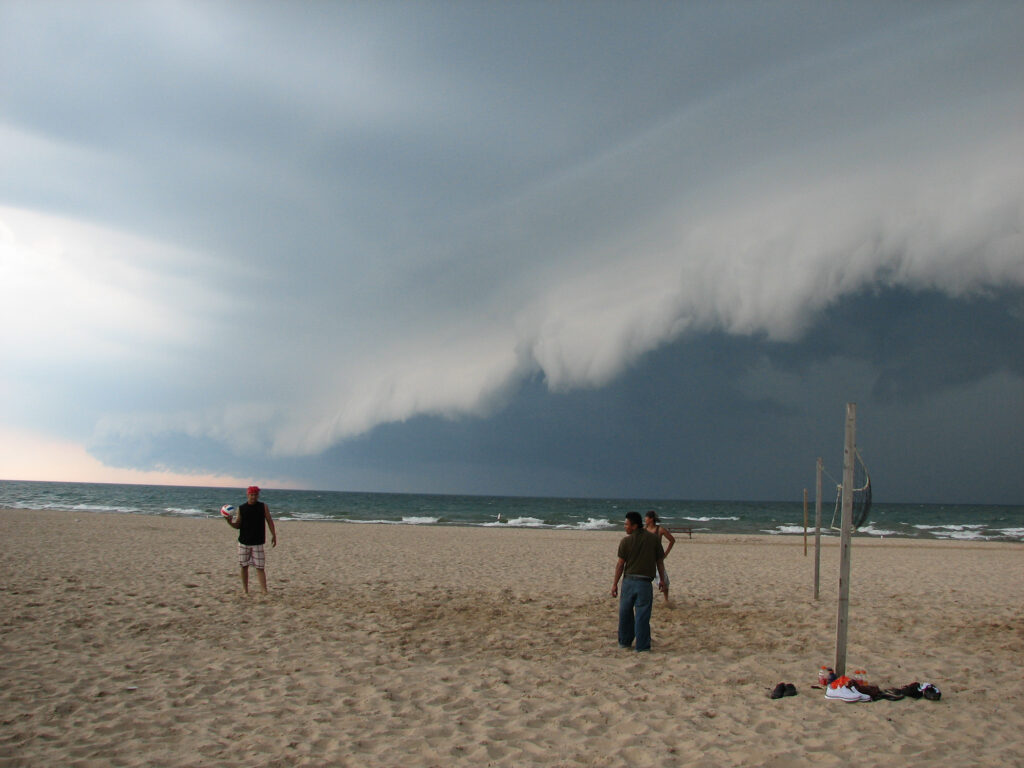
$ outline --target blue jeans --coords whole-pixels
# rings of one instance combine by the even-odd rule
[[[653,587],[652,582],[640,579],[623,578],[621,585],[619,612],[618,641],[621,647],[629,647],[636,640],[635,651],[648,651],[651,645],[650,622],[653,600]]]

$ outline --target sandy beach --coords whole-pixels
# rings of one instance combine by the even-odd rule
[[[279,546],[268,553],[269,596],[241,596],[233,532],[221,520],[0,510],[2,641],[0,766],[708,766],[883,766],[927,762],[959,766],[1024,766],[1024,548],[1021,544],[854,540],[848,660],[882,688],[927,680],[941,687],[943,699],[851,704],[825,700],[814,671],[834,658],[839,547],[834,539],[823,545],[821,600],[813,598],[813,542],[806,558],[801,537],[683,536],[666,562],[673,585],[673,604],[654,606],[652,654],[623,651],[616,644],[616,601],[609,596],[619,533],[278,522]],[[781,681],[795,683],[799,695],[771,701],[768,692]]]

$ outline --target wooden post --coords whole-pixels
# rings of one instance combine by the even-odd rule
[[[814,599],[819,600],[820,574],[821,523],[822,507],[821,495],[822,487],[822,473],[823,467],[822,460],[819,456],[816,463],[815,520],[815,552],[814,575]]]
[[[803,524],[804,532],[803,536],[804,548],[804,555],[806,558],[808,551],[808,492],[806,488],[803,491],[803,509],[804,517]]]
[[[856,445],[856,403],[847,403],[845,432],[842,504],[839,595],[838,606],[835,673],[840,676],[845,674],[847,650],[847,641],[849,610],[851,540],[852,536],[853,480]]]

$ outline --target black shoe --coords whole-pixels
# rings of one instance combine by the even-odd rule
[[[796,696],[798,693],[795,685],[790,683],[786,683],[784,689],[783,696]]]
[[[780,682],[773,690],[770,695],[770,699],[777,699],[781,698],[786,695],[786,684]]]
[[[894,692],[910,698],[918,699],[922,698],[921,689],[919,683],[913,682],[898,689],[894,689]]]

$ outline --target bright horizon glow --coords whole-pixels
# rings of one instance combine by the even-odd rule
[[[84,447],[72,441],[57,439],[25,431],[0,428],[0,467],[4,476],[1,480],[37,482],[100,483],[119,484],[243,488],[253,483],[252,479],[221,474],[199,473],[183,473],[171,471],[149,471],[106,466],[88,453]],[[256,482],[262,486],[286,489],[296,489],[295,485],[286,480],[270,479]]]

